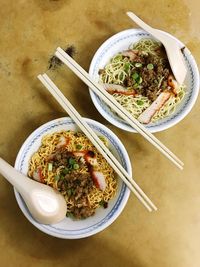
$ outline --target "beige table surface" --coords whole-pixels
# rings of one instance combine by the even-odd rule
[[[192,111],[181,123],[166,131],[155,134],[162,141],[185,162],[185,169],[181,172],[170,162],[140,136],[123,131],[109,124],[96,110],[89,96],[87,87],[70,71],[64,66],[55,71],[51,71],[50,75],[83,116],[94,119],[108,126],[122,141],[126,147],[132,162],[135,179],[160,209],[155,213],[149,214],[132,194],[125,209],[118,219],[107,229],[92,237],[79,240],[64,240],[51,237],[39,231],[27,221],[17,205],[11,185],[0,176],[0,266],[30,266],[67,266],[72,267],[91,266],[119,267],[123,266],[146,267],[200,267],[200,145],[199,141],[200,127],[199,99]],[[44,89],[36,77],[39,73],[47,71],[48,61],[57,46],[65,47],[69,45],[74,45],[76,52],[75,59],[87,70],[91,60],[98,47],[109,37],[118,32],[135,26],[124,13],[128,10],[132,10],[153,26],[169,32],[181,40],[192,52],[198,64],[200,63],[200,0],[122,0],[93,0],[76,1],[68,0],[0,0],[0,137],[0,155],[13,165],[20,147],[29,134],[43,123],[66,115],[61,108]]]

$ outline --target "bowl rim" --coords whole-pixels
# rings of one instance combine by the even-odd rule
[[[198,96],[200,87],[200,83],[199,72],[197,64],[191,52],[182,42],[172,35],[164,31],[158,30],[161,32],[169,36],[173,39],[179,44],[180,48],[185,47],[184,52],[185,60],[186,58],[186,53],[192,63],[192,67],[195,74],[195,86],[192,93],[189,105],[185,105],[184,107],[178,115],[172,118],[169,116],[170,121],[165,121],[159,125],[144,125],[149,131],[153,133],[163,131],[177,124],[187,116],[194,106]],[[155,39],[152,35],[141,29],[135,28],[131,29],[127,29],[119,32],[111,36],[102,43],[95,53],[91,61],[89,68],[89,73],[90,77],[93,77],[93,72],[95,69],[95,65],[98,58],[107,48],[109,50],[108,46],[113,42],[124,36],[132,34],[145,34]],[[90,96],[94,105],[101,115],[108,121],[112,124],[121,129],[131,132],[137,133],[137,131],[125,122],[117,121],[115,117],[110,116],[107,111],[102,108],[98,101],[99,98],[90,87],[89,89]],[[174,113],[171,115],[175,114],[177,113]]]
[[[54,228],[54,224],[52,225],[46,225],[38,223],[32,216],[28,210],[21,196],[14,187],[14,191],[15,197],[20,208],[25,217],[29,220],[30,223],[43,232],[49,235],[60,238],[65,239],[78,239],[88,237],[98,233],[102,231],[112,224],[123,211],[128,200],[130,195],[130,191],[126,185],[122,181],[122,188],[120,191],[120,195],[115,201],[114,207],[118,201],[119,204],[116,210],[114,210],[112,214],[104,224],[97,228],[84,234],[68,235],[64,235],[63,233],[59,233],[58,228]],[[54,125],[55,129],[55,133],[58,129],[56,131],[56,127],[58,127],[57,123],[63,124],[67,122],[71,123],[77,127],[76,125],[70,117],[60,117],[62,118],[55,119],[47,122],[43,124],[34,130],[26,139],[22,145],[17,155],[15,162],[15,168],[20,171],[20,164],[22,164],[22,157],[26,150],[26,148],[29,144],[36,136],[37,134],[43,136],[47,134],[48,128]],[[126,165],[127,172],[132,176],[132,169],[131,162],[126,149],[120,139],[111,130],[101,123],[91,119],[87,118],[83,118],[86,122],[93,126],[98,128],[107,133],[119,146],[120,150],[123,155]],[[41,133],[46,129],[46,132]],[[51,230],[48,229],[52,226]],[[105,218],[108,216],[107,214]]]

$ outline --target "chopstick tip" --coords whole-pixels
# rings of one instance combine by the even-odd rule
[[[177,166],[182,172],[183,169],[183,165],[179,165]]]
[[[37,77],[40,81],[42,77],[42,76],[40,73],[38,76],[37,74]]]
[[[56,51],[60,51],[58,52],[62,51],[63,52],[64,51],[61,47],[57,47],[56,50]]]

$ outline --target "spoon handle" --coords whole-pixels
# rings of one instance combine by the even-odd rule
[[[187,73],[187,69],[185,65],[185,61],[184,60],[183,55],[180,49],[180,45],[170,37],[158,30],[154,28],[153,28],[144,22],[132,12],[127,12],[127,15],[136,23],[142,28],[153,36],[164,45],[168,58],[172,71],[175,77],[179,84],[183,84],[184,81]]]
[[[158,30],[154,28],[153,28],[147,24],[138,17],[132,12],[127,12],[127,15],[139,26],[147,32],[151,34],[153,36],[159,41],[165,45],[165,43],[166,43],[164,39],[165,39],[165,38],[162,33]]]
[[[155,36],[156,33],[155,32],[156,30],[147,24],[138,17],[132,12],[128,11],[130,12],[127,12],[127,15],[137,24],[146,31]]]

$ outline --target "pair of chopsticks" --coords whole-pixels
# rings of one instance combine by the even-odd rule
[[[111,95],[97,82],[91,79],[88,73],[74,60],[62,49],[59,46],[54,54],[75,73],[79,78],[93,90],[95,94],[96,94],[109,106],[123,119],[139,133],[145,138],[153,145],[170,160],[180,169],[182,170],[183,168],[184,163],[175,155],[162,143],[152,134],[136,119],[116,101],[116,99]]]
[[[38,75],[38,78],[57,101],[69,115],[72,119],[77,125],[80,129],[87,137],[107,161],[114,170],[129,188],[149,211],[157,210],[157,208],[141,189],[137,184],[122,166],[100,139],[92,129],[85,121],[68,100],[46,74]]]

